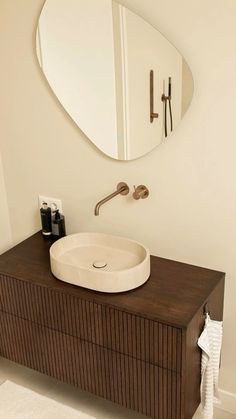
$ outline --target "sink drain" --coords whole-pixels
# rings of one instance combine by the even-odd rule
[[[99,269],[103,268],[107,266],[107,263],[104,261],[96,261],[93,263],[93,267]]]

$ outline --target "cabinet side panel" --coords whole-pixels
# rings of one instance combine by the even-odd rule
[[[190,419],[192,418],[200,403],[200,393],[201,371],[201,351],[197,344],[198,339],[203,329],[205,320],[205,306],[207,305],[210,315],[212,319],[221,321],[223,317],[224,286],[224,279],[222,279],[218,284],[207,300],[196,314],[188,326],[186,333],[186,346],[184,347],[183,356],[186,362],[183,362],[182,390],[182,419]]]

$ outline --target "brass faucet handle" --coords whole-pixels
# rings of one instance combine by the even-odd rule
[[[149,192],[148,188],[144,185],[140,185],[136,187],[134,185],[134,190],[133,197],[135,200],[144,199],[148,197],[149,196]]]

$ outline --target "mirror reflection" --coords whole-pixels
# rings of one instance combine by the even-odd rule
[[[109,0],[46,0],[38,23],[37,36],[37,54],[40,65],[53,91],[69,115],[92,142],[106,155],[119,160],[130,160],[143,156],[166,139],[179,123],[189,106],[193,95],[193,77],[186,62],[174,46],[158,31],[139,16],[115,1]]]

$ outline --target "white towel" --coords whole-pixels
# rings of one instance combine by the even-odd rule
[[[222,342],[222,322],[218,321],[211,320],[209,315],[207,313],[204,330],[198,340],[198,346],[202,349],[201,372],[201,400],[203,416],[204,419],[213,419],[213,402],[219,402],[218,383],[219,369],[221,348]]]

